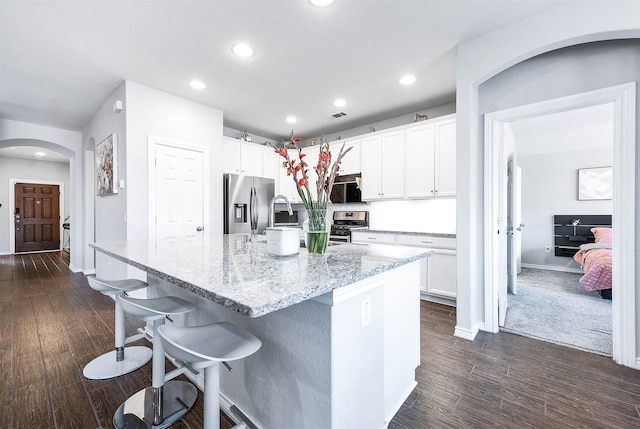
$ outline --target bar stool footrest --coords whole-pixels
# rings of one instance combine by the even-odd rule
[[[198,393],[197,389],[193,384],[183,381],[169,381],[164,384],[163,389],[163,411],[164,419],[160,425],[153,425],[153,405],[154,395],[152,386],[139,391],[124,401],[116,411],[113,418],[114,427],[118,429],[163,429],[173,424],[180,419],[192,408],[196,401]],[[145,426],[131,426],[132,421],[142,421]],[[137,419],[130,416],[135,415]]]
[[[88,379],[109,379],[129,373],[143,366],[151,360],[152,356],[152,350],[144,346],[129,346],[124,348],[124,360],[118,362],[116,359],[117,350],[113,350],[94,359],[85,366],[83,370],[83,375]]]

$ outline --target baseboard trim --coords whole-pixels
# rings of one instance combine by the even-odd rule
[[[432,295],[421,292],[420,297],[420,299],[425,301],[432,302],[436,303],[453,307],[456,307],[456,300]]]
[[[78,268],[71,264],[69,264],[68,268],[74,273],[78,273],[83,271],[82,269]]]
[[[474,340],[479,331],[479,327],[476,323],[476,325],[474,325],[472,329],[463,328],[458,325],[456,325],[454,332],[454,336],[472,341]]]
[[[556,266],[540,265],[534,264],[522,263],[521,266],[527,268],[539,269],[544,270],[560,272],[564,272],[573,273],[584,274],[583,270],[578,268],[562,267]]]
[[[96,273],[95,267],[90,269],[86,269],[82,270],[82,273],[87,276],[90,275],[95,275]]]

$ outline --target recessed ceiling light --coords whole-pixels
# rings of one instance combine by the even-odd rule
[[[293,116],[290,116],[286,118],[286,121],[289,123],[295,123],[297,122],[297,118]]]
[[[333,103],[334,106],[339,107],[343,107],[347,104],[346,100],[342,99],[336,99]]]
[[[206,85],[201,81],[197,80],[193,80],[189,82],[189,85],[191,88],[201,90],[206,88]]]
[[[44,152],[38,151],[39,152],[35,152],[35,155],[39,157],[44,157],[46,154]]]
[[[314,6],[321,7],[325,7],[333,3],[334,0],[310,0],[310,1]]]
[[[254,55],[254,51],[249,45],[242,43],[240,43],[233,46],[232,49],[235,54],[241,57],[246,58],[252,57]]]
[[[413,84],[416,80],[416,77],[412,75],[406,75],[400,79],[399,83],[402,85],[409,85]]]

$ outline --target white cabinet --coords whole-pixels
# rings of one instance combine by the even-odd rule
[[[262,146],[255,144],[242,141],[237,139],[225,137],[223,140],[223,173],[241,174],[253,176],[263,177],[263,156],[264,150]]]
[[[435,173],[435,141],[434,126],[432,125],[424,125],[413,128],[407,129],[405,133],[405,167],[406,179],[405,184],[406,196],[409,198],[420,198],[433,197],[435,187],[434,183]]]
[[[362,138],[361,143],[362,200],[395,199],[404,198],[404,130],[398,130]]]
[[[405,134],[405,194],[407,198],[422,198],[455,196],[456,189],[456,126],[455,117],[450,119],[429,121],[423,124],[406,129]]]
[[[434,196],[439,197],[456,196],[456,119],[450,119],[441,121],[435,123],[435,183]]]
[[[287,175],[287,170],[282,166],[282,162],[284,162],[284,158],[276,154],[280,162],[280,166],[276,183],[276,195],[282,195],[286,197],[292,203],[297,203],[302,202],[297,192],[295,183],[291,175]],[[297,160],[297,151],[293,150],[288,150],[289,157]]]
[[[318,175],[315,169],[318,163],[318,159],[320,151],[320,145],[308,147],[301,149],[305,155],[304,160],[308,165],[308,169],[307,173],[309,184],[312,194],[313,200],[317,199],[317,185]]]
[[[427,260],[427,276],[425,284],[420,288],[428,294],[452,299],[456,298],[456,250],[433,249],[433,253]]]
[[[273,147],[267,146],[263,146],[263,150],[262,154],[263,160],[263,177],[274,179],[278,179],[281,170],[283,169],[282,164],[282,159],[275,151]]]
[[[352,230],[351,239],[353,243],[364,243],[398,245],[428,248],[433,251],[429,257],[421,261],[421,282],[420,289],[422,298],[428,300],[450,305],[455,305],[457,289],[456,278],[456,238],[442,237],[420,234],[409,234],[372,232],[365,230]]]
[[[338,173],[341,175],[354,174],[361,173],[360,148],[360,139],[349,139],[343,141],[339,140],[331,143],[330,148],[333,157],[337,157],[343,145],[345,146],[345,150],[350,147],[351,149],[343,158]]]
[[[421,291],[426,298],[433,297],[437,302],[450,303],[450,301],[441,301],[436,298],[443,298],[447,300],[455,300],[457,287],[456,280],[456,242],[455,238],[400,234],[398,237],[398,244],[403,245],[430,248],[434,251],[427,260],[423,262],[421,277]]]
[[[351,241],[354,243],[361,243],[384,244],[396,244],[396,235],[391,233],[377,233],[373,232],[352,230],[351,233]]]

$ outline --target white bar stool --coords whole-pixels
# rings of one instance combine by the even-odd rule
[[[114,414],[113,423],[116,428],[121,429],[149,428],[157,429],[166,428],[178,420],[191,409],[197,398],[197,389],[192,383],[181,381],[169,381],[185,372],[187,368],[179,368],[165,375],[165,351],[157,333],[160,326],[164,324],[166,318],[192,311],[196,305],[177,297],[169,296],[147,299],[138,299],[125,296],[117,296],[124,311],[145,321],[153,323],[153,349],[152,386],[139,391],[123,402]]]
[[[144,338],[144,334],[138,334],[125,338],[125,314],[116,297],[115,304],[115,350],[104,354],[94,359],[83,368],[83,375],[89,379],[106,379],[124,375],[141,367],[151,360],[153,350],[144,346],[131,346],[124,348],[125,344]],[[129,292],[148,287],[147,283],[140,280],[131,279],[119,280],[104,280],[89,276],[87,280],[91,288],[106,295],[115,297],[125,295]]]
[[[219,385],[220,383],[219,364],[247,357],[257,351],[261,346],[261,341],[247,331],[227,322],[222,322],[209,325],[193,327],[160,326],[157,331],[167,353],[178,361],[193,370],[204,369],[204,429],[219,429],[220,425]],[[244,422],[234,428],[246,428]]]

